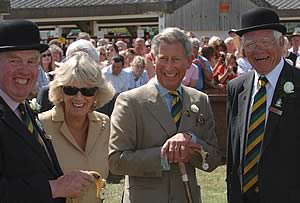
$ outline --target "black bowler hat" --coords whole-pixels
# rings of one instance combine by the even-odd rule
[[[282,33],[283,34],[285,34],[287,30],[285,26],[279,23],[279,17],[276,13],[276,12],[271,9],[262,7],[258,7],[260,8],[256,8],[248,10],[247,12],[242,15],[241,24],[241,29],[236,30],[236,35],[237,33],[240,37],[241,36],[246,33],[252,31],[266,29],[270,29],[278,31]]]
[[[48,45],[46,44],[40,44],[40,35],[38,27],[36,24],[30,21],[26,20],[9,20],[0,23],[0,52],[14,51],[21,50],[40,50],[38,51],[43,52],[48,49]]]

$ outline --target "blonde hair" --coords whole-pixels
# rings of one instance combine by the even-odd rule
[[[77,51],[70,55],[62,65],[56,71],[55,76],[53,81],[49,83],[49,99],[54,105],[58,105],[59,103],[63,102],[63,92],[62,88],[69,85],[75,81],[80,83],[81,85],[86,86],[97,87],[97,90],[95,94],[95,98],[93,107],[92,111],[93,110],[102,106],[111,100],[115,93],[112,85],[105,80],[102,75],[101,69],[98,63],[94,60],[85,52],[81,51]]]

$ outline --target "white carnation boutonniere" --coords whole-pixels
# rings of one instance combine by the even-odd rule
[[[294,84],[292,82],[288,81],[286,81],[283,87],[284,92],[287,94],[295,93],[294,92]]]
[[[33,98],[33,99],[29,101],[29,105],[32,110],[36,113],[39,113],[41,108],[41,107],[38,103],[36,99],[37,98]]]
[[[199,107],[197,105],[193,104],[189,107],[190,108],[185,111],[184,110],[184,114],[185,114],[189,117],[191,117],[191,113],[195,113],[195,114],[199,112]]]

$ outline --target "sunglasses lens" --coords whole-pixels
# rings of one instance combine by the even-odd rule
[[[79,90],[78,88],[70,86],[67,86],[63,87],[63,90],[64,94],[71,96],[72,96],[76,95]]]
[[[94,96],[97,89],[96,87],[90,88],[80,88],[69,86],[65,86],[64,88],[63,86],[63,91],[66,95],[70,96],[74,96],[75,95],[80,91],[83,96],[85,96],[89,97]]]
[[[42,54],[42,57],[46,57],[46,56],[50,57],[52,55],[50,54]]]
[[[82,95],[89,97],[94,96],[97,89],[98,88],[93,87],[95,88],[81,88],[80,91]]]

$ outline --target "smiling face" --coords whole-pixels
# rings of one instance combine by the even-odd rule
[[[28,50],[24,51],[15,51],[0,53],[0,89],[4,91],[10,98],[17,102],[21,102],[25,100],[25,99],[34,87],[38,76],[38,67],[40,56],[39,51],[33,50]]]
[[[167,43],[163,41],[161,41],[159,46],[158,49],[158,53],[156,57],[155,56],[156,72],[157,78],[160,84],[165,88],[169,90],[176,90],[180,85],[185,75],[186,71],[190,66],[192,62],[192,57],[189,57],[185,56],[184,48],[182,44],[178,42],[172,43]]]
[[[79,118],[86,117],[87,113],[91,111],[95,97],[96,96],[90,96],[90,97],[82,95],[80,91],[78,91],[76,95],[72,96],[66,95],[64,92],[63,97],[65,114],[72,118]],[[84,86],[78,82],[73,82],[69,85],[66,86],[72,86],[74,87],[81,88],[85,87],[90,88],[89,86]]]
[[[283,48],[284,45],[282,36],[279,40],[275,40],[274,35],[272,30],[258,30],[256,31],[252,31],[244,34],[243,45],[245,52],[246,56],[253,67],[259,74],[264,75],[272,71],[275,67],[280,61]]]

